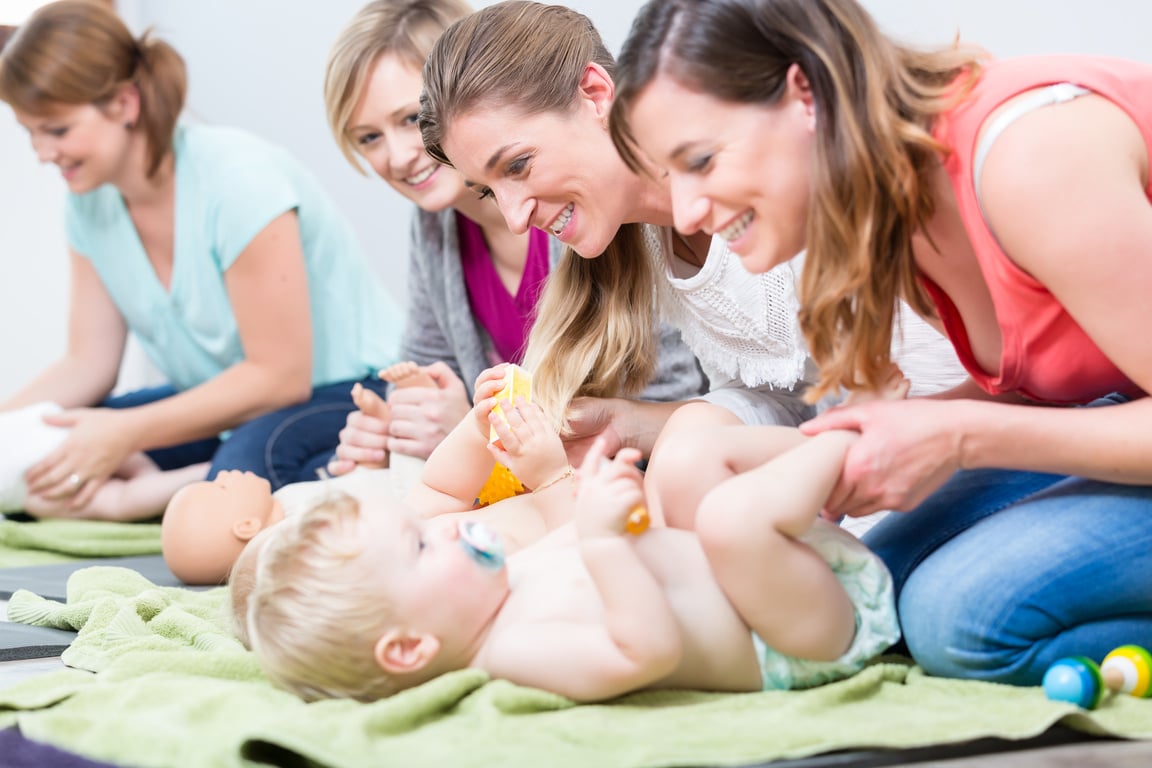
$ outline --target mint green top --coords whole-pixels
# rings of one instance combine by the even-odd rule
[[[109,184],[83,195],[68,195],[66,226],[70,247],[92,263],[110,296],[153,363],[179,391],[198,386],[245,357],[223,276],[257,234],[286,211],[297,211],[308,279],[313,336],[313,386],[358,378],[396,361],[403,317],[365,261],[349,225],[314,178],[299,162],[280,148],[238,129],[198,125],[181,125],[175,134],[175,222],[173,274],[167,291],[157,278],[119,191]]]

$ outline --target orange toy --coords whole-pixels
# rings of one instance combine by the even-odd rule
[[[496,464],[477,496],[476,506],[480,507],[524,493],[526,489],[507,467],[500,464]],[[519,366],[511,363],[506,367],[503,387],[496,396],[497,402],[492,411],[503,416],[503,410],[499,403],[505,400],[515,403],[517,397],[522,396],[531,403],[531,374]],[[499,439],[494,428],[490,430],[489,443],[498,443]]]

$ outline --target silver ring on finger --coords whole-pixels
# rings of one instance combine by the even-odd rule
[[[68,476],[67,480],[70,485],[74,487],[78,487],[82,484],[83,480],[77,473],[73,473]]]

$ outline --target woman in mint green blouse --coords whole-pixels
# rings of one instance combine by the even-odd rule
[[[210,477],[222,469],[247,469],[269,478],[274,486],[314,477],[335,446],[351,402],[348,391],[356,380],[375,387],[374,371],[395,361],[401,316],[363,260],[348,224],[306,170],[284,151],[240,130],[177,123],[187,89],[183,60],[169,45],[145,36],[137,40],[114,14],[98,4],[68,1],[45,6],[20,28],[0,57],[0,97],[14,109],[42,162],[56,164],[69,188],[66,216],[72,283],[67,352],[1,406],[1,410],[50,399],[66,408],[53,422],[72,429],[64,444],[28,472],[29,491],[82,505],[131,453],[146,451],[163,470],[211,459]],[[111,399],[128,333],[134,334],[168,385]],[[307,425],[293,445],[272,440],[285,425]]]

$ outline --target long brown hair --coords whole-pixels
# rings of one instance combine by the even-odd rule
[[[783,95],[789,66],[798,64],[811,86],[817,112],[814,173],[807,237],[807,255],[801,283],[800,323],[820,374],[820,382],[807,393],[813,401],[834,388],[877,388],[885,381],[898,299],[904,298],[925,315],[934,312],[916,279],[911,238],[935,212],[927,176],[947,149],[930,135],[935,118],[963,96],[979,74],[983,50],[959,46],[928,52],[912,50],[885,37],[867,12],[854,0],[649,0],[636,18],[618,63],[617,92],[610,121],[613,140],[633,168],[641,162],[628,121],[628,108],[655,77],[664,73],[686,87],[732,103],[771,105]]]
[[[21,26],[0,53],[0,98],[14,108],[35,115],[45,115],[58,105],[106,105],[126,82],[134,84],[140,95],[140,113],[137,128],[146,135],[148,150],[147,176],[152,177],[171,150],[176,122],[183,108],[187,86],[185,63],[180,55],[167,43],[152,38],[147,32],[137,40],[114,12],[101,3],[84,0],[59,0],[42,7]]]
[[[609,396],[636,394],[649,382],[655,369],[657,346],[655,327],[655,271],[641,224],[623,224],[603,254],[586,260],[567,248],[558,266],[552,271],[538,305],[523,364],[534,372],[533,397],[559,421],[574,395]],[[616,64],[589,19],[568,7],[516,0],[486,7],[453,24],[438,40],[424,65],[420,125],[426,148],[440,162],[451,165],[441,146],[447,129],[454,119],[476,107],[505,110],[511,120],[520,115],[571,111],[576,107],[581,78],[589,62],[595,62],[612,75]]]
[[[342,30],[334,43],[328,56],[324,85],[325,104],[330,129],[343,154],[358,171],[364,172],[358,153],[347,132],[350,119],[374,65],[385,54],[393,55],[420,71],[435,41],[452,22],[470,13],[472,9],[464,0],[373,0],[360,9]]]

